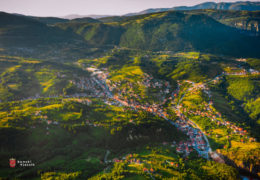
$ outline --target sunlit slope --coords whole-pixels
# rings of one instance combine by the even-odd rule
[[[113,158],[117,158],[125,156],[132,151],[145,148],[148,145],[152,146],[161,145],[164,141],[168,142],[185,140],[186,136],[179,132],[175,127],[171,126],[163,119],[150,113],[143,111],[136,112],[130,109],[126,111],[123,107],[112,106],[105,104],[98,99],[86,98],[55,98],[43,99],[35,100],[19,101],[0,104],[0,136],[2,140],[0,144],[2,148],[1,155],[1,165],[0,176],[9,178],[18,177],[24,179],[38,177],[45,172],[52,172],[55,168],[57,173],[79,172],[80,176],[77,179],[88,178],[100,172],[113,162]],[[31,168],[9,168],[6,164],[10,156],[23,159],[28,158],[37,165]],[[109,156],[104,159],[108,150],[110,151]],[[12,134],[12,139],[5,138]],[[37,174],[40,170],[43,173]]]
[[[31,59],[25,59],[20,57],[4,56],[0,56],[0,62],[1,66],[0,71],[0,75],[1,79],[0,84],[0,101],[17,100],[29,98],[49,97],[79,93],[83,92],[73,84],[72,85],[71,80],[76,80],[83,76],[89,77],[88,73],[83,71],[80,69],[75,67],[62,64]]]
[[[84,24],[80,23],[59,23],[57,26],[63,29],[69,29],[84,37],[87,42],[98,44],[101,42],[110,45],[118,45],[122,47],[126,47],[135,49],[154,50],[158,51],[162,50],[179,51],[186,51],[195,50],[205,52],[215,53],[238,56],[250,56],[252,57],[259,56],[259,42],[257,37],[251,37],[247,35],[239,33],[237,30],[218,22],[212,18],[204,14],[190,14],[182,12],[161,12],[163,13],[158,13],[135,16],[122,19],[124,20],[107,23],[90,23]],[[96,42],[96,37],[101,40],[97,41]]]

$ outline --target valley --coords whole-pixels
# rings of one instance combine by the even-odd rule
[[[158,11],[134,15],[94,18],[86,17],[69,20],[60,18],[25,16],[0,12],[0,173],[0,179],[154,179],[242,179],[246,176],[257,179],[260,175],[260,145],[259,141],[260,115],[260,63],[258,25],[248,25],[259,19],[259,11],[238,11],[202,8],[194,9]],[[9,159],[16,160],[15,168],[9,165]],[[25,166],[20,162],[29,162]]]

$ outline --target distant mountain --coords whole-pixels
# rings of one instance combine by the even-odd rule
[[[227,55],[238,56],[243,56],[260,57],[260,41],[259,36],[254,37],[247,33],[243,34],[238,30],[232,27],[239,28],[243,30],[249,30],[259,33],[259,12],[237,11],[203,10],[193,10],[191,11],[172,11],[155,13],[128,17],[109,17],[97,19],[87,18],[81,18],[72,20],[49,18],[42,19],[42,18],[24,16],[5,13],[0,13],[0,48],[20,48],[22,53],[27,51],[31,55],[33,50],[38,48],[45,49],[41,54],[46,54],[46,49],[50,52],[54,53],[63,48],[72,52],[74,46],[77,50],[80,47],[86,47],[82,43],[89,47],[112,47],[117,46],[137,49],[161,51],[197,51]],[[35,50],[35,54],[39,53]]]
[[[98,20],[93,18],[87,17],[83,17],[85,18],[76,18],[69,21],[71,22],[86,23],[97,23],[101,21]]]
[[[73,14],[69,14],[71,15],[62,16],[61,18],[72,20],[73,19],[83,18],[88,17],[96,19],[106,17],[112,16],[110,15],[83,15]]]
[[[260,56],[260,44],[259,37],[252,37],[242,34],[234,28],[224,25],[205,14],[197,13],[189,13],[177,11],[172,11],[128,17],[114,23],[90,23],[86,24],[62,23],[57,26],[65,30],[71,30],[80,35],[89,43],[95,45],[118,45],[116,46],[138,49],[162,51],[166,50],[175,51],[189,51],[193,50],[212,53],[239,56]]]
[[[97,20],[94,18],[89,17],[79,16],[79,18],[72,18],[74,19],[66,18],[50,17],[42,17],[32,16],[28,16],[20,14],[12,14],[18,16],[26,17],[36,20],[40,22],[48,25],[52,25],[58,23],[65,23],[70,21],[71,22],[91,23],[95,22],[99,22],[101,21]],[[99,18],[98,15],[97,17]],[[99,16],[102,17],[104,16]]]
[[[69,19],[54,17],[42,17],[32,16],[26,15],[15,13],[11,14],[17,16],[28,17],[34,19],[45,24],[51,25],[54,24],[64,22],[68,22],[69,20]]]
[[[254,2],[246,1],[248,2],[237,1],[239,2],[227,3],[223,2],[219,3],[211,2],[207,2],[193,6],[180,6],[169,8],[161,8],[149,9],[136,13],[131,13],[124,15],[127,16],[131,16],[144,14],[151,13],[168,11],[173,10],[191,10],[204,9],[208,9],[227,10],[238,10],[255,11],[260,10],[260,2]]]
[[[61,18],[53,17],[39,17],[29,16],[32,18],[45,24],[52,25],[52,24],[61,23],[67,22],[70,20]]]

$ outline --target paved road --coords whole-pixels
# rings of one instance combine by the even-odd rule
[[[186,119],[198,129],[200,130],[207,144],[206,147],[207,148],[203,151],[199,150],[197,147],[197,142],[195,148],[200,154],[204,155],[207,159],[209,158],[208,153],[210,153],[212,151],[208,140],[206,136],[200,128],[200,127],[195,124],[194,122],[187,118]],[[95,82],[103,89],[108,96],[118,103],[125,106],[126,104],[127,103],[123,103],[114,98],[114,97],[111,91],[109,90],[108,85],[107,85],[105,80],[103,80],[104,82],[103,84],[102,80],[99,80],[98,78],[94,78]],[[156,113],[154,112],[153,114],[157,115],[163,118],[168,121],[168,122],[176,127],[177,125],[177,124],[173,122],[164,115],[162,113],[158,112]],[[188,88],[186,92],[184,94],[180,99],[177,105],[177,110],[180,111],[178,108],[179,105],[183,98],[185,97],[186,93],[192,89],[192,87],[190,88]],[[135,106],[133,105],[129,105],[127,106],[131,107],[136,110],[137,109],[139,109]],[[195,83],[190,81],[188,82],[192,84],[193,87],[195,84]]]
[[[208,139],[205,134],[202,130],[198,125],[188,118],[185,117],[186,121],[187,120],[194,126],[198,129],[199,129],[203,136],[207,144],[206,146],[207,146],[205,150],[203,151],[198,150],[198,148],[196,148],[198,152],[199,151],[206,156],[207,160],[209,158],[208,154],[212,152],[212,150],[210,146],[210,144],[208,140]],[[176,110],[180,112],[179,107],[179,105],[182,100],[185,96],[190,89],[191,91],[191,88],[188,88],[186,92],[183,95],[178,102]],[[195,84],[194,82],[190,82],[192,85],[193,87]]]
[[[107,160],[107,158],[110,153],[109,149],[108,151],[107,149],[104,159],[104,163],[105,163],[109,162]]]

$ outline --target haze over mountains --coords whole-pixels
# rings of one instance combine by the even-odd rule
[[[229,2],[231,3],[223,2],[218,3],[212,2],[207,2],[192,6],[178,6],[170,8],[159,8],[147,9],[139,12],[135,12],[122,15],[123,16],[131,16],[145,14],[150,13],[167,11],[174,10],[190,10],[207,9],[226,10],[241,10],[252,11],[256,11],[260,10],[260,2],[240,1],[236,2]],[[87,17],[96,18],[94,19],[100,18],[112,16],[113,15],[84,15],[73,14],[69,15],[63,16],[61,18],[67,19],[71,19]]]
[[[71,14],[69,15],[63,16],[60,18],[69,19],[70,20],[79,18],[90,17],[96,19],[110,16],[112,15],[81,15],[75,14]]]
[[[169,8],[161,8],[149,9],[136,13],[130,13],[125,15],[127,16],[131,16],[141,14],[145,14],[150,13],[167,11],[174,10],[190,10],[207,9],[226,10],[238,10],[255,11],[260,10],[260,2],[252,2],[248,1],[246,2],[240,1],[237,2],[230,3],[222,2],[218,3],[212,2],[207,2],[192,6],[180,6]]]

